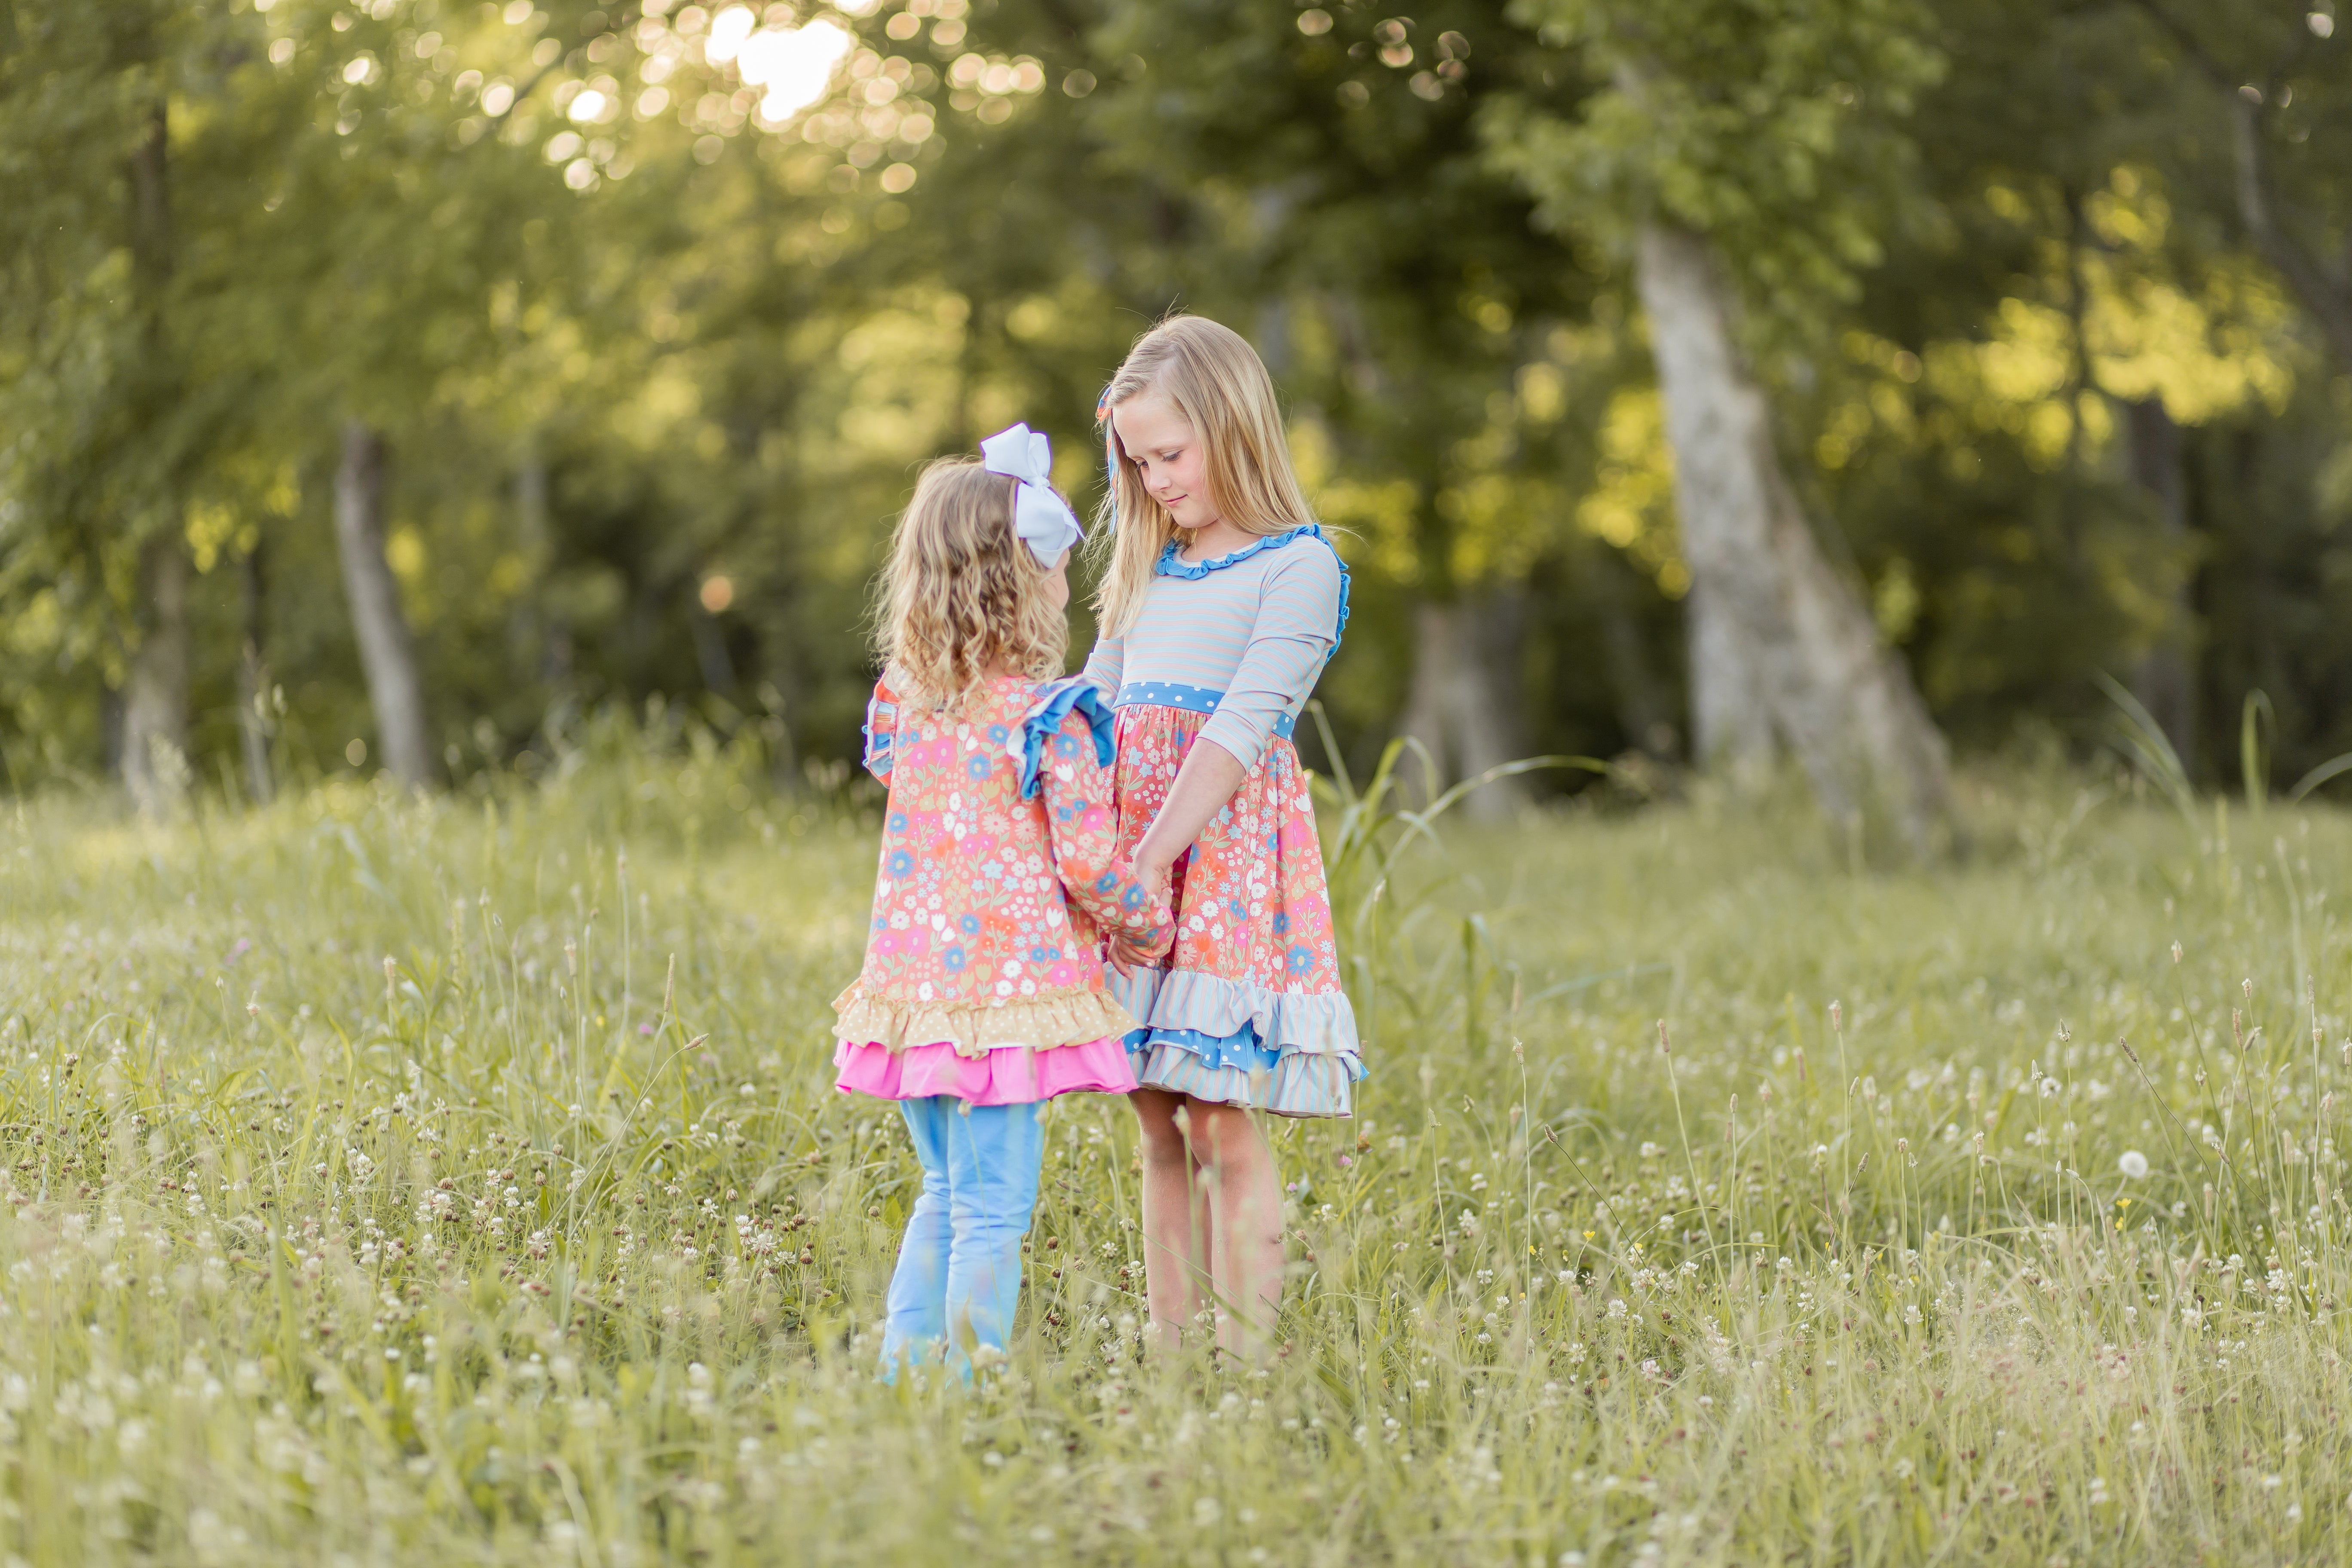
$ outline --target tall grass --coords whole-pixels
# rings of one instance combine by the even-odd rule
[[[430,804],[330,783],[267,810],[144,827],[64,801],[0,813],[0,1552],[29,1563],[1578,1563],[2298,1561],[2341,1556],[2347,1499],[2339,1320],[2352,1283],[2342,1182],[2347,947],[2329,900],[2352,870],[2352,822],[2319,809],[2272,809],[2257,839],[2211,803],[2152,809],[2118,782],[2011,775],[1970,786],[1971,861],[1865,875],[1800,811],[1711,801],[1546,817],[1486,834],[1402,816],[1376,781],[1341,793],[1327,826],[1373,1070],[1354,1123],[1278,1126],[1294,1266],[1277,1355],[1257,1366],[1196,1352],[1143,1362],[1130,1118],[1108,1100],[1055,1105],[1023,1335],[1009,1367],[980,1385],[870,1377],[878,1301],[915,1172],[888,1110],[829,1089],[829,999],[856,968],[874,850],[855,808],[770,793],[756,758],[709,743],[653,754],[610,737],[598,754]]]

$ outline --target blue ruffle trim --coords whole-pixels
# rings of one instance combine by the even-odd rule
[[[1199,1058],[1210,1069],[1234,1068],[1244,1072],[1272,1071],[1281,1058],[1280,1050],[1261,1045],[1255,1027],[1246,1026],[1237,1033],[1223,1038],[1188,1028],[1161,1026],[1131,1030],[1123,1039],[1129,1053],[1140,1053],[1157,1046],[1174,1046]]]
[[[893,766],[898,707],[895,703],[884,701],[878,693],[868,700],[866,721],[862,729],[865,742],[862,763],[874,777],[887,780]]]
[[[1327,662],[1335,656],[1344,637],[1349,616],[1349,596],[1351,578],[1348,564],[1334,547],[1333,553],[1340,573],[1340,583],[1333,645],[1327,656]]]
[[[1174,538],[1168,542],[1155,567],[1155,574],[1192,581],[1202,580],[1213,572],[1228,568],[1267,550],[1279,549],[1304,536],[1323,537],[1318,524],[1305,524],[1278,534],[1264,535],[1244,548],[1215,558],[1189,563],[1177,559],[1182,541]]]
[[[1244,548],[1216,558],[1188,563],[1176,559],[1182,541],[1170,540],[1154,567],[1157,575],[1198,582],[1213,572],[1237,564],[1265,551],[1281,548],[1302,537],[1311,536],[1325,541],[1339,568],[1340,583],[1333,646],[1327,655],[1327,661],[1337,653],[1349,622],[1351,577],[1347,563],[1330,544],[1318,524],[1307,524],[1283,532],[1260,538]]]
[[[1081,675],[1042,684],[1022,723],[1019,791],[1022,799],[1034,799],[1042,785],[1045,747],[1060,733],[1073,710],[1085,717],[1094,742],[1098,765],[1108,767],[1115,758],[1116,715],[1096,683]]]

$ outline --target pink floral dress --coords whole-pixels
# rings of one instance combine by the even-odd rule
[[[859,977],[836,999],[838,1088],[899,1100],[950,1093],[975,1104],[1023,1104],[1072,1090],[1126,1091],[1136,1085],[1122,1039],[1138,1023],[1108,992],[1099,946],[1109,931],[1164,947],[1171,917],[1116,851],[1111,711],[1086,680],[995,679],[958,716],[910,713],[899,704],[886,675],[869,704],[866,765],[890,786],[867,949]]]
[[[1172,543],[1159,563],[1141,616],[1122,637],[1099,642],[1085,672],[1112,699],[1118,714],[1116,777],[1118,851],[1129,856],[1158,814],[1192,743],[1205,737],[1230,752],[1248,769],[1241,786],[1174,868],[1173,900],[1177,929],[1168,966],[1109,984],[1142,1024],[1129,1037],[1140,1085],[1302,1117],[1351,1115],[1353,1084],[1365,1075],[1353,1009],[1340,982],[1333,921],[1307,775],[1290,738],[1297,717],[1346,624],[1347,569],[1316,526],[1266,537],[1226,556],[1185,563]]]

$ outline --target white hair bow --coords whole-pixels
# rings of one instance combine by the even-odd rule
[[[1033,431],[1024,424],[1017,424],[980,444],[986,471],[1016,479],[1014,531],[1030,548],[1042,566],[1051,570],[1063,553],[1083,539],[1083,530],[1071,508],[1050,487],[1051,442],[1045,434]]]

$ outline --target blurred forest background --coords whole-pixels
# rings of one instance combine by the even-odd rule
[[[766,747],[778,778],[838,777],[870,677],[865,585],[918,464],[1022,419],[1055,436],[1059,479],[1083,507],[1101,495],[1095,398],[1132,338],[1172,306],[1217,316],[1255,342],[1286,395],[1302,471],[1356,569],[1356,618],[1321,695],[1357,762],[1409,728],[1455,773],[1537,751],[1748,767],[1792,752],[1828,798],[1875,787],[1934,816],[1946,752],[2088,747],[2115,711],[2102,672],[2139,700],[2195,778],[2235,775],[2247,692],[2266,694],[2282,780],[2352,747],[2352,72],[2334,0],[811,0],[756,6],[640,0],[0,0],[0,788],[120,782],[150,809],[197,788],[249,796],[349,769],[451,785],[490,765],[548,766],[600,714]]]

